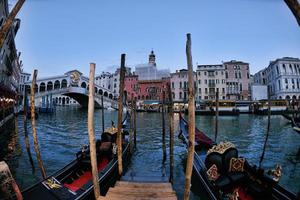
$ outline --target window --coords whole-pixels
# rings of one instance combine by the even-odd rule
[[[278,87],[280,91],[281,89],[281,84],[279,79],[278,81]]]
[[[241,78],[241,72],[239,72],[239,78]]]
[[[228,78],[228,72],[226,72],[225,75],[226,78]]]
[[[208,99],[208,96],[205,96],[205,99]]]
[[[216,71],[215,74],[218,75],[218,71]]]
[[[172,89],[176,88],[174,86],[174,82],[172,82]]]
[[[201,80],[198,80],[198,83],[201,84]]]
[[[209,71],[208,74],[208,76],[214,76],[214,71]]]
[[[222,88],[222,93],[225,93],[225,88]]]
[[[201,100],[201,98],[203,97],[199,96],[199,100]]]
[[[276,66],[276,70],[278,75],[279,75],[279,70],[278,66]]]
[[[201,95],[201,88],[199,88],[199,92]]]
[[[205,70],[204,74],[206,77],[207,74]]]
[[[182,99],[182,92],[179,92],[179,99]]]
[[[293,73],[293,69],[291,64],[289,64],[290,69],[291,73]]]
[[[237,73],[235,70],[235,78],[238,78]]]
[[[207,80],[205,78],[205,84],[207,84]]]
[[[201,74],[201,72],[198,72],[199,77]]]
[[[207,94],[207,88],[205,88],[205,94]]]
[[[180,82],[180,87],[179,87],[181,90],[182,86],[182,82]]]
[[[240,91],[242,91],[242,84],[240,84]]]
[[[222,79],[222,84],[225,84],[225,79]]]
[[[284,63],[283,66],[282,64],[285,74],[286,72],[286,68]]]

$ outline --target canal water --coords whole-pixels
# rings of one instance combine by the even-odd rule
[[[55,114],[40,114],[37,123],[37,130],[42,158],[46,167],[46,171],[48,175],[63,167],[74,158],[75,154],[81,146],[88,143],[87,120],[87,110],[75,107],[58,107]],[[263,165],[266,169],[273,169],[277,163],[283,167],[283,174],[279,184],[296,193],[300,187],[300,157],[299,153],[300,143],[300,135],[292,130],[290,125],[282,116],[272,116],[271,123],[270,134]],[[167,153],[167,161],[163,164],[161,113],[138,113],[137,120],[137,149],[134,153],[128,171],[129,174],[145,176],[169,176],[169,158]],[[218,141],[231,141],[238,147],[240,155],[247,158],[250,163],[258,165],[261,154],[267,126],[267,116],[241,115],[239,116],[220,116]],[[16,120],[11,122],[18,125],[16,129],[2,128],[0,138],[0,160],[6,159],[19,186],[23,189],[33,184],[41,179],[33,147],[31,128],[29,120],[27,129],[31,146],[31,151],[35,167],[35,169],[31,166],[25,146],[23,117],[19,116]],[[175,159],[174,176],[174,187],[179,198],[182,199],[184,188],[184,176],[186,157],[186,151],[185,147],[178,138],[178,124],[179,116],[175,113],[175,140],[174,155]],[[214,132],[214,117],[210,116],[196,116],[196,126],[213,138]],[[207,199],[201,190],[197,182],[193,180],[192,187],[191,199]],[[105,110],[105,127],[111,126],[112,121],[117,122],[117,112]],[[102,129],[101,118],[101,110],[95,110],[95,132],[99,138]],[[166,140],[168,148],[168,118],[166,115]]]

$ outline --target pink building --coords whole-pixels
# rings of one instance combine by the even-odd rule
[[[163,98],[163,93],[165,90],[166,98],[167,100],[168,98],[168,92],[167,90],[170,83],[170,78],[163,78],[159,80],[145,80],[139,81],[137,75],[129,75],[125,77],[125,91],[127,94],[127,99],[131,101],[131,97],[132,93],[134,97],[137,100],[162,100]]]

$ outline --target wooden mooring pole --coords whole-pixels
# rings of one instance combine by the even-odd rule
[[[31,163],[32,169],[34,172],[35,170],[34,165],[32,157],[30,148],[30,144],[28,135],[27,124],[27,114],[28,110],[27,97],[27,91],[28,93],[27,88],[25,84],[24,97],[23,96],[24,100],[23,112],[24,110],[23,117],[24,130],[25,144],[26,148],[30,163]]]
[[[270,125],[271,109],[270,92],[270,88],[268,85],[268,117],[267,128],[266,137],[264,143],[262,154],[260,158],[259,167],[260,169],[261,167],[261,165],[264,158],[265,150],[266,148],[269,135]]]
[[[7,164],[3,161],[1,162],[0,163],[0,191],[2,192],[4,199],[13,199],[13,196],[15,193],[17,200],[22,200],[23,198],[21,192],[12,175]],[[11,193],[14,192],[14,194]]]
[[[102,133],[104,133],[105,129],[104,113],[104,104],[103,100],[104,102],[103,98],[103,94],[101,97],[101,104],[102,110],[101,111],[102,125]]]
[[[134,117],[133,115],[134,121],[134,145],[136,149],[136,139],[137,125],[136,120],[137,114],[136,110],[137,108],[136,104],[137,106],[136,99],[134,102]]]
[[[189,198],[190,193],[191,179],[193,167],[194,153],[195,132],[195,110],[194,89],[193,68],[192,62],[191,43],[191,37],[190,33],[187,34],[186,51],[187,58],[188,72],[188,120],[189,124],[188,128],[189,136],[188,153],[186,169],[185,178],[184,200],[188,200]]]
[[[130,134],[129,142],[130,140],[130,150],[132,154],[133,151],[133,142],[134,126],[135,126],[134,121],[134,116],[133,118],[134,112],[134,96],[132,92],[131,97],[131,111],[130,115],[131,119],[130,117],[131,121]]]
[[[4,23],[1,27],[0,32],[0,47],[1,49],[5,41],[6,37],[6,36],[12,25],[17,14],[21,8],[25,0],[19,0],[16,4],[13,9],[8,16]]]
[[[163,156],[163,164],[166,160],[166,150],[165,135],[165,91],[163,91],[162,102],[162,140]]]
[[[214,137],[216,143],[217,140],[218,130],[218,124],[219,110],[219,93],[217,90],[216,95],[216,103],[215,118],[215,139]]]
[[[119,96],[118,105],[118,126],[117,145],[118,151],[117,149],[118,161],[118,171],[120,176],[121,176],[123,172],[122,157],[122,122],[123,104],[124,85],[125,71],[125,54],[122,54],[121,57],[120,76]]]
[[[36,80],[38,71],[36,70],[34,70],[32,82],[31,89],[30,103],[31,105],[31,115],[32,131],[34,143],[34,147],[36,154],[39,166],[43,179],[46,179],[47,176],[46,173],[39,148],[37,135],[36,128],[35,111],[35,92]]]
[[[89,91],[88,110],[88,133],[89,137],[90,153],[93,180],[94,190],[95,199],[97,200],[100,196],[100,190],[98,172],[97,164],[96,145],[94,130],[94,97],[95,89],[94,85],[95,67],[95,63],[90,63],[89,85],[90,87]]]
[[[168,106],[169,108],[169,138],[169,145],[170,163],[170,176],[169,180],[173,185],[173,181],[174,165],[174,117],[173,108],[172,93],[170,85],[168,86],[169,102]]]

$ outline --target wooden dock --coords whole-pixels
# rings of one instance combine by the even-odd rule
[[[115,185],[114,187],[110,188],[108,192],[105,197],[100,198],[106,200],[117,200],[121,199],[132,200],[153,200],[151,199],[160,200],[177,200],[176,194],[172,187],[171,183],[165,182],[154,182],[156,183],[150,182],[134,182],[122,181],[118,181]]]

